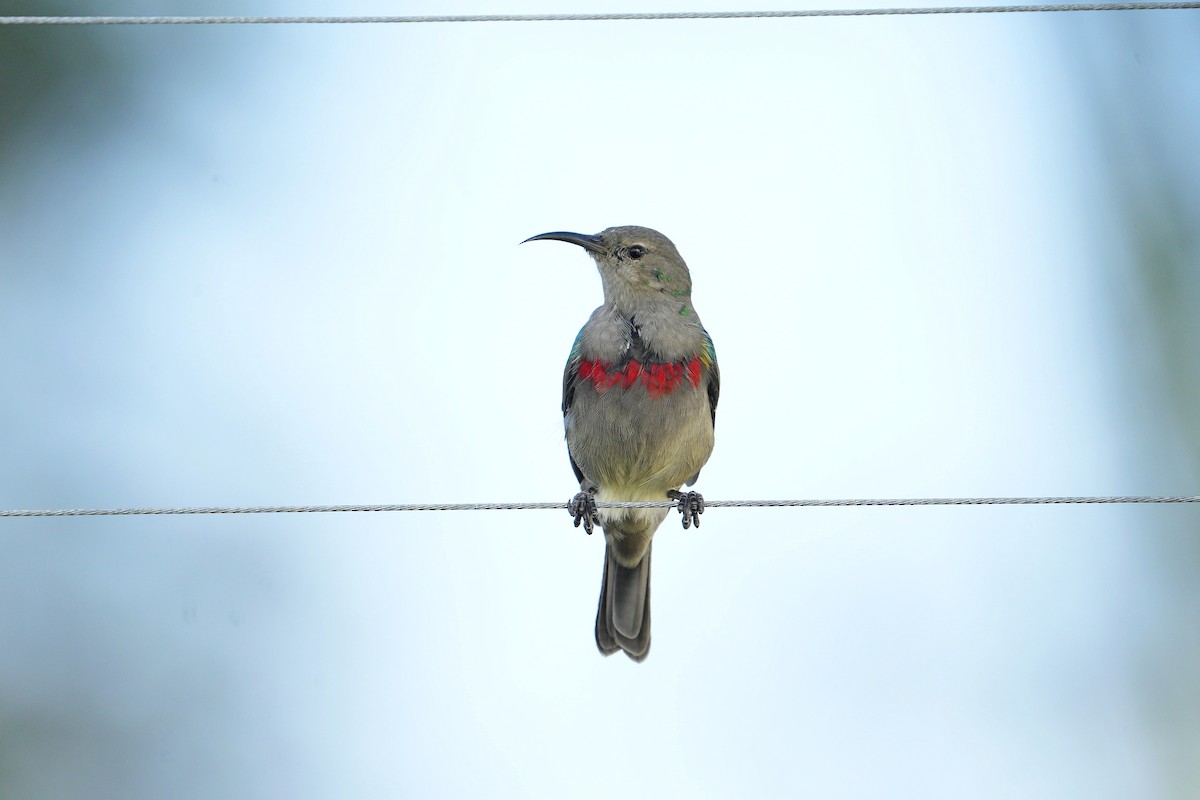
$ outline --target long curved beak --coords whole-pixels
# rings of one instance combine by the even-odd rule
[[[582,247],[592,252],[599,253],[604,253],[603,240],[597,235],[589,235],[572,232],[557,231],[544,233],[533,236],[523,241],[522,244],[536,240],[557,240],[571,243]]]

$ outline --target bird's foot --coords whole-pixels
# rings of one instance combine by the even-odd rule
[[[667,493],[668,498],[678,500],[677,509],[681,513],[683,529],[687,529],[694,524],[697,529],[700,525],[699,515],[703,513],[705,508],[704,500],[701,493],[692,491],[682,492],[670,489]]]
[[[593,534],[594,526],[600,522],[593,493],[581,491],[572,498],[568,505],[568,511],[574,518],[574,526],[578,528],[582,522],[585,532],[589,535]]]

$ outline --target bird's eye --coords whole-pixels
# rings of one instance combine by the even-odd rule
[[[634,245],[629,247],[627,251],[629,258],[636,260],[641,258],[647,253],[646,248],[640,245]]]

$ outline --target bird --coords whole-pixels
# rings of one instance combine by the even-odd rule
[[[599,524],[605,537],[605,560],[595,627],[596,645],[605,656],[622,651],[634,662],[644,661],[650,649],[650,580],[652,537],[671,510],[669,506],[645,508],[598,508],[596,502],[676,500],[684,528],[699,524],[705,501],[699,492],[679,490],[694,484],[713,449],[720,376],[713,341],[701,322],[692,301],[692,282],[688,267],[671,240],[652,228],[619,225],[593,235],[561,231],[538,234],[524,241],[557,240],[580,246],[596,261],[603,289],[603,304],[595,309],[574,340],[563,375],[562,412],[569,459],[580,489],[567,506],[577,528],[582,523],[588,535]]]

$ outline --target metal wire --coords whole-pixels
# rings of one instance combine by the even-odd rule
[[[15,510],[0,510],[0,517],[150,516],[167,515],[206,515],[371,512],[567,510],[568,502],[507,502],[503,503],[472,503],[353,505],[145,508]],[[1200,496],[1065,496],[1061,497],[997,497],[951,498],[752,500],[705,500],[705,508],[922,506],[1148,504],[1173,504],[1200,503]],[[597,508],[672,508],[677,505],[673,500],[643,502],[596,502]]]
[[[1183,10],[1200,8],[1200,0],[1188,0],[1183,2],[1040,4],[938,7],[920,7],[746,11],[619,13],[463,15],[421,16],[14,16],[0,17],[0,24],[15,25],[214,25],[239,24],[397,24],[430,23],[603,21],[729,19],[774,19],[781,18],[1014,13],[1155,10]]]

